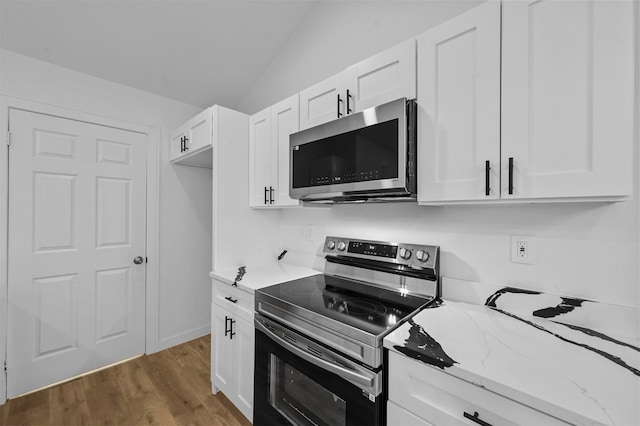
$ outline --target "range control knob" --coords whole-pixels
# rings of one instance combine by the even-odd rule
[[[429,258],[430,257],[428,252],[422,250],[418,250],[416,253],[416,258],[421,262],[426,262]]]
[[[334,249],[336,245],[334,241],[333,240],[329,240],[326,245],[327,249],[332,250]]]
[[[400,248],[400,256],[401,258],[406,260],[410,258],[412,254],[412,251],[409,249],[404,248]]]
[[[342,241],[340,241],[337,246],[337,249],[340,251],[344,251],[346,248],[346,243]]]

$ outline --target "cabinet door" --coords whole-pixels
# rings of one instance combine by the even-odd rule
[[[173,132],[170,138],[170,161],[173,161],[178,158],[182,156],[184,152],[183,149],[183,142],[182,140],[185,136],[188,137],[186,131],[186,126],[184,125],[177,129]]]
[[[349,92],[348,102],[349,112],[355,112],[382,104],[404,97],[411,99],[416,99],[416,39],[411,39],[364,60],[347,68],[347,88]]]
[[[438,26],[418,37],[418,202],[427,204],[432,202],[498,199],[500,195],[500,3],[490,2],[477,7]]]
[[[232,317],[229,312],[218,305],[214,305],[212,315],[212,346],[211,350],[212,366],[212,382],[214,390],[222,391],[227,397],[232,398],[235,393],[236,384],[233,376],[234,372],[233,367],[234,358],[233,351],[233,342],[228,335],[225,337],[225,331],[228,327],[228,318]]]
[[[304,130],[336,119],[344,115],[345,111],[345,101],[344,97],[345,77],[345,73],[340,73],[300,92],[300,130]]]
[[[597,1],[505,1],[503,6],[502,105],[502,198],[530,198],[624,196],[631,193],[633,168],[633,2]],[[509,184],[509,161],[512,157],[512,189]]]
[[[277,206],[295,206],[299,205],[299,201],[289,197],[289,169],[290,151],[289,136],[299,130],[299,99],[297,94],[287,99],[282,101],[271,107],[272,139],[273,147],[272,180],[276,187],[274,204]]]
[[[200,149],[206,146],[211,145],[212,141],[212,129],[211,108],[208,108],[187,122],[186,126],[186,130],[188,134],[187,149],[186,153],[190,153]]]
[[[253,324],[244,320],[239,319],[233,324],[235,334],[233,338],[235,349],[234,362],[235,360],[234,372],[237,383],[237,391],[235,397],[234,404],[251,422],[253,411],[254,377],[254,357],[255,337]]]
[[[262,207],[269,205],[270,195],[269,189],[274,186],[271,180],[272,147],[271,138],[271,124],[270,107],[251,116],[249,120],[249,187],[249,205],[253,207]]]

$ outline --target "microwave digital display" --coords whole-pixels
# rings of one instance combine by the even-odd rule
[[[293,163],[291,176],[293,188],[299,188],[398,178],[398,119],[388,121],[371,125],[355,130],[296,146],[292,149]]]

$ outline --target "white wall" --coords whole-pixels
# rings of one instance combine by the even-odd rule
[[[210,311],[211,287],[208,275],[211,265],[211,169],[169,165],[168,137],[172,129],[200,111],[199,108],[69,70],[5,50],[0,50],[0,93],[43,103],[146,125],[158,129],[161,154],[159,172],[160,189],[159,240],[159,259],[154,259],[159,266],[158,283],[158,300],[157,347],[147,351],[159,350],[208,333],[210,328]]]
[[[292,36],[235,109],[252,114],[343,70],[350,65],[397,44],[480,3],[485,0],[431,0],[427,1],[403,0],[364,1],[343,0],[320,2],[311,9]]]
[[[320,254],[324,237],[331,234],[383,240],[391,240],[441,245],[442,250],[441,267],[443,276],[520,287],[635,307],[639,307],[639,247],[638,156],[636,151],[634,199],[630,201],[612,204],[461,206],[439,207],[420,207],[415,204],[371,205],[346,205],[329,208],[307,208],[283,211],[281,218],[281,245],[290,250]],[[246,111],[253,112],[328,76],[365,57],[424,31],[443,17],[455,15],[469,6],[460,2],[449,2],[437,5],[437,13],[433,11],[434,2],[417,2],[396,7],[396,2],[369,3],[349,2],[327,2],[319,5],[309,13],[283,51],[240,104]],[[513,234],[534,236],[538,256],[535,266],[510,263],[510,238]],[[347,26],[351,29],[343,34],[354,35],[343,42],[336,37],[337,28]],[[307,240],[304,233],[310,227],[312,238]]]

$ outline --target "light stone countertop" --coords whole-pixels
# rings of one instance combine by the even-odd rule
[[[488,296],[484,305],[448,300],[420,312],[385,338],[384,347],[450,374],[573,424],[598,424],[632,426],[640,424],[640,343],[637,333],[638,311],[634,309],[535,292],[523,291],[506,287]]]

